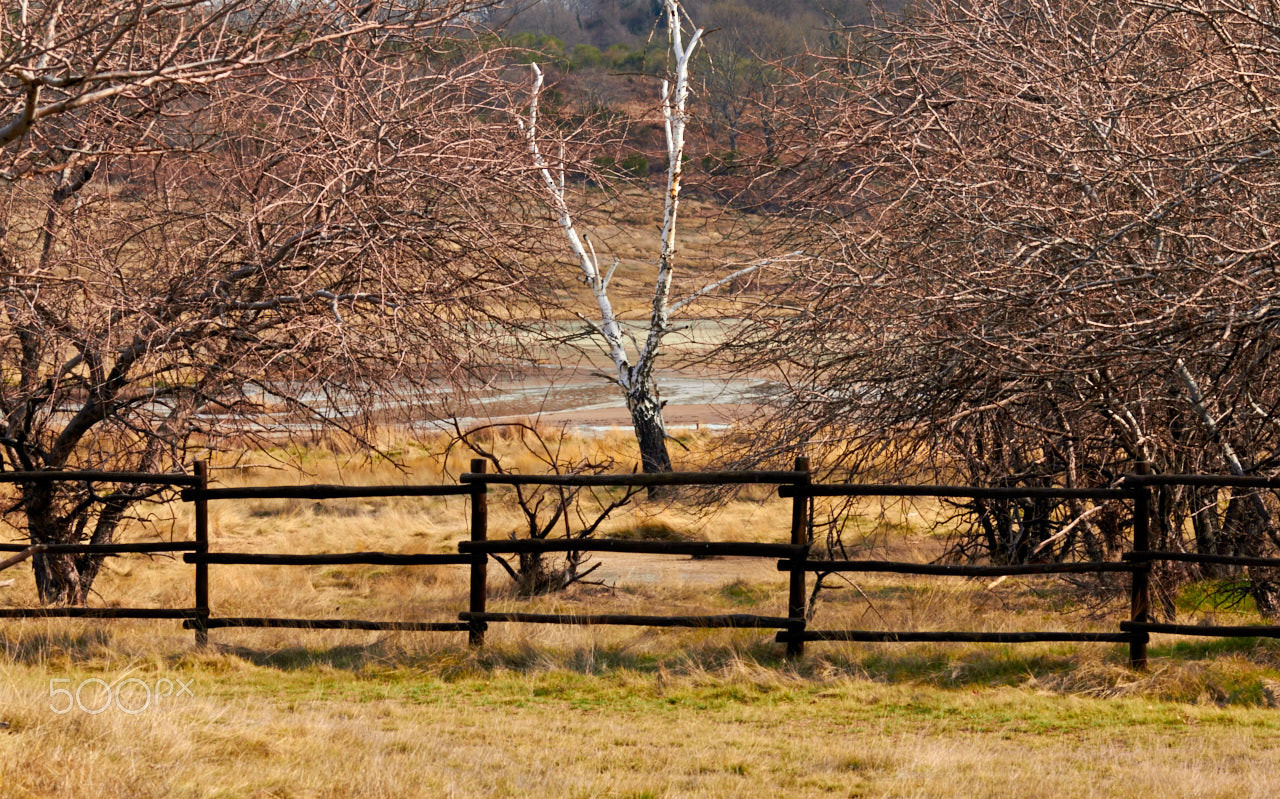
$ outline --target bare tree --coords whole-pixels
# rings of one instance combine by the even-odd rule
[[[1071,0],[941,0],[851,37],[847,51],[807,88],[825,99],[802,176],[789,199],[827,229],[824,268],[810,274],[808,301],[793,315],[761,327],[755,339],[760,360],[784,360],[794,399],[773,421],[793,441],[822,440],[843,463],[877,476],[920,476],[1033,485],[1101,485],[1145,463],[1162,472],[1272,473],[1280,463],[1280,376],[1275,372],[1280,118],[1280,76],[1271,60],[1280,27],[1275,3],[1248,6],[1130,1],[1099,5]],[[1273,499],[1169,489],[1158,497],[1156,519],[1160,546],[1255,552],[1278,543]],[[992,555],[1010,559],[1056,556],[1084,546],[1107,548],[1120,542],[1115,519],[1084,507],[973,508]],[[1191,517],[1201,540],[1183,540]]]
[[[513,462],[531,459],[545,475],[589,475],[606,473],[616,469],[617,463],[609,456],[572,454],[567,451],[565,430],[550,432],[523,421],[476,426],[466,430],[455,424],[452,438],[443,457],[447,463],[449,451],[462,447],[491,464],[495,474],[513,474]],[[591,538],[614,511],[625,506],[640,492],[639,488],[516,484],[510,487],[515,506],[523,523],[523,529],[510,530],[510,538],[549,539],[561,534],[569,541]],[[570,550],[556,563],[544,552],[519,552],[514,563],[496,555],[492,555],[512,580],[519,594],[529,596],[555,592],[583,582],[599,568],[600,563],[589,563],[589,552]]]
[[[257,0],[148,3],[24,2],[0,19],[4,159],[8,177],[0,191],[0,274],[4,282],[0,449],[4,469],[91,468],[161,471],[181,468],[191,443],[202,446],[299,427],[332,426],[360,436],[365,426],[405,408],[439,402],[441,389],[492,363],[503,301],[526,284],[514,244],[527,237],[519,197],[527,170],[515,169],[499,56],[469,45],[465,33],[471,2],[280,3]],[[31,483],[6,508],[21,518],[34,543],[108,543],[140,494],[123,487]],[[46,602],[83,603],[102,560],[92,556],[40,555],[35,560],[37,587]]]
[[[674,72],[673,81],[663,80],[661,93],[663,122],[667,149],[667,181],[661,238],[648,331],[643,345],[637,344],[634,358],[628,347],[629,342],[609,294],[609,283],[618,262],[616,258],[611,268],[603,269],[593,246],[578,233],[566,196],[564,164],[553,166],[545,156],[538,126],[538,106],[544,78],[536,63],[532,67],[534,75],[528,117],[519,121],[535,167],[540,171],[553,209],[582,275],[596,302],[599,320],[593,324],[595,334],[602,338],[617,372],[609,377],[617,383],[625,397],[639,444],[644,472],[659,472],[672,470],[658,388],[654,378],[654,367],[669,329],[671,312],[670,291],[677,250],[677,232],[689,87],[688,66],[704,31],[696,29],[685,45],[683,14],[676,0],[665,0]]]
[[[666,146],[666,178],[660,244],[655,263],[652,294],[641,342],[625,329],[610,292],[610,282],[620,262],[616,259],[605,268],[589,237],[580,234],[569,201],[565,177],[567,167],[564,146],[550,156],[546,151],[546,139],[539,126],[539,102],[543,86],[543,75],[537,64],[533,65],[533,82],[527,117],[518,121],[533,162],[540,174],[553,211],[574,259],[580,278],[590,291],[595,304],[591,319],[579,314],[610,356],[615,372],[606,376],[620,387],[631,415],[645,473],[672,470],[655,366],[664,353],[664,341],[674,328],[673,320],[694,301],[763,267],[798,257],[798,253],[760,260],[738,268],[682,298],[672,300],[672,287],[678,259],[678,224],[684,168],[685,134],[689,118],[690,64],[704,32],[699,27],[685,40],[685,14],[676,0],[664,0],[672,65],[672,77],[661,84],[661,113]]]

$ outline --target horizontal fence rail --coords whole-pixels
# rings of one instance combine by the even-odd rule
[[[479,483],[497,485],[521,485],[627,487],[637,488],[679,486],[711,486],[794,483],[807,477],[808,472],[790,471],[739,471],[735,472],[680,472],[590,475],[540,475],[465,473],[458,478],[464,483]]]
[[[1195,625],[1145,622],[1120,622],[1121,629],[1141,633],[1155,633],[1213,637],[1251,637],[1280,638],[1280,626],[1249,625],[1245,626]]]
[[[1239,556],[1215,555],[1167,551],[1133,551],[1123,553],[1124,560],[1139,562],[1162,561],[1184,562],[1199,564],[1213,564],[1246,566],[1266,568],[1280,568],[1280,559]]]
[[[790,656],[801,655],[807,642],[959,642],[1005,644],[1032,642],[1086,642],[1128,644],[1132,666],[1143,667],[1151,634],[1226,637],[1246,636],[1280,638],[1280,626],[1223,626],[1158,623],[1149,619],[1151,566],[1162,561],[1280,569],[1280,558],[1201,554],[1150,549],[1151,489],[1178,485],[1280,491],[1280,478],[1228,475],[1175,475],[1129,474],[1107,487],[903,485],[813,482],[806,458],[798,458],[793,470],[586,475],[488,474],[485,460],[475,459],[456,485],[323,485],[210,488],[207,463],[197,463],[194,475],[79,470],[0,472],[0,483],[66,482],[131,484],[181,488],[181,499],[195,506],[195,535],[192,541],[92,544],[70,543],[0,543],[1,570],[40,555],[177,555],[195,568],[195,602],[189,608],[79,607],[0,608],[0,618],[170,619],[195,632],[197,644],[207,644],[209,629],[270,628],[467,633],[471,644],[482,644],[489,624],[622,625],[656,627],[771,629]],[[933,497],[941,499],[1000,500],[1070,499],[1129,503],[1134,521],[1132,547],[1117,561],[999,564],[918,563],[867,559],[824,560],[811,557],[810,501],[817,497]],[[1131,613],[1116,632],[1034,631],[826,630],[808,628],[808,575],[861,572],[970,578],[1070,574],[1129,573]],[[725,614],[649,615],[628,614],[488,612],[487,565],[491,555],[554,552],[628,553],[670,556],[775,558],[778,571],[789,573],[786,615]],[[752,485],[775,484],[779,495],[792,500],[790,542],[664,541],[600,538],[488,539],[488,495],[492,487],[531,486],[614,487],[636,490],[659,487]],[[210,552],[208,503],[242,500],[315,500],[455,496],[469,498],[469,539],[459,542],[456,553],[394,553],[371,551],[323,553]],[[470,570],[468,607],[453,620],[387,620],[214,616],[209,604],[209,567],[223,565],[284,566],[361,565],[415,566],[466,566]]]
[[[393,485],[359,486],[313,484],[315,485],[220,488],[188,488],[181,493],[183,501],[245,499],[297,499],[324,500],[348,498],[463,496],[471,495],[473,489],[466,486],[429,485],[405,486]]]
[[[516,539],[461,542],[458,547],[461,552],[498,554],[568,552],[605,552],[674,555],[687,555],[695,557],[789,557],[806,554],[808,547],[795,545],[748,542],[653,541],[586,538],[582,539]]]
[[[0,551],[4,551],[58,554],[105,554],[110,555],[185,552],[195,551],[196,542],[144,542],[142,543],[96,544],[37,544],[31,545],[6,543],[0,544]]]
[[[284,566],[307,565],[396,565],[401,566],[469,564],[472,560],[471,556],[451,554],[401,554],[377,552],[367,552],[304,554],[219,553],[197,553],[184,555],[183,559],[186,563],[229,565],[271,565]]]
[[[269,617],[210,617],[199,622],[186,621],[183,626],[188,629],[199,629],[198,625],[203,623],[204,629],[227,628],[282,628],[328,630],[401,631],[406,632],[464,632],[470,629],[470,624],[451,622],[421,622],[343,619],[300,619]]]
[[[198,476],[179,473],[162,473],[95,471],[91,470],[41,470],[39,471],[0,471],[0,483],[47,482],[102,482],[144,485],[148,484],[178,486],[199,486]]]
[[[1137,488],[1153,486],[1185,486],[1237,488],[1280,489],[1280,478],[1256,476],[1188,474],[1127,474],[1121,480],[1121,485]]]
[[[1036,498],[1084,499],[1125,499],[1134,495],[1131,490],[1110,488],[997,487],[950,486],[940,485],[833,484],[812,484],[808,485],[784,485],[779,488],[779,496],[840,497],[871,496],[892,497],[982,498],[1003,499]]]
[[[799,561],[781,561],[778,565],[778,571],[798,571],[824,573],[853,572],[879,572],[918,575],[973,577],[988,577],[1115,572],[1132,572],[1143,567],[1138,564],[1115,562],[1074,562],[984,566],[940,564],[925,564],[870,560],[803,560]]]
[[[1094,642],[1131,643],[1139,636],[1133,633],[1047,632],[1038,631],[1020,632],[881,631],[849,630],[813,630],[800,633],[779,632],[775,638],[781,643],[796,640],[807,641],[885,643],[986,643],[998,644],[1046,642]]]
[[[201,608],[178,609],[156,608],[92,607],[62,607],[52,606],[40,608],[0,608],[0,618],[54,618],[59,617],[76,618],[117,619],[189,619],[197,617],[202,613]]]
[[[772,617],[746,614],[694,615],[672,616],[620,614],[549,614],[527,613],[462,613],[460,617],[468,621],[574,625],[605,625],[706,628],[774,628],[785,627],[796,620],[780,617]]]

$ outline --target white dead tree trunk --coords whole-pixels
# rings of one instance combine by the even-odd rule
[[[661,238],[648,331],[642,345],[636,346],[634,360],[627,346],[628,337],[619,322],[609,295],[609,283],[618,264],[616,259],[606,273],[593,246],[578,233],[566,197],[563,160],[553,169],[542,153],[537,132],[538,104],[544,77],[536,63],[532,67],[534,75],[528,119],[520,123],[536,168],[540,171],[560,225],[599,310],[599,321],[591,323],[595,333],[603,339],[616,369],[610,377],[622,390],[633,421],[644,472],[670,471],[672,466],[666,443],[666,432],[658,388],[654,378],[654,367],[671,324],[670,292],[677,249],[677,224],[682,176],[682,161],[687,114],[689,63],[704,33],[696,28],[686,43],[682,26],[682,11],[677,0],[665,0],[674,73],[673,78],[662,82],[661,100],[667,151],[667,181]]]
[[[667,155],[667,178],[661,239],[648,324],[642,344],[623,329],[609,295],[609,284],[618,265],[616,258],[606,271],[601,269],[600,259],[589,239],[579,234],[566,195],[562,146],[558,163],[552,166],[544,155],[537,130],[539,101],[544,76],[537,64],[532,65],[533,79],[528,117],[518,122],[526,140],[535,167],[540,171],[553,209],[580,270],[582,280],[591,291],[599,314],[598,321],[589,321],[593,333],[602,340],[615,366],[609,378],[621,388],[631,415],[645,472],[671,471],[672,466],[666,443],[667,436],[654,366],[663,349],[664,338],[672,329],[672,316],[698,298],[764,266],[789,260],[795,255],[761,259],[707,285],[674,303],[670,298],[678,245],[677,230],[689,88],[689,64],[704,34],[699,27],[686,39],[681,25],[685,15],[677,0],[665,0],[673,67],[672,79],[662,81],[661,100]]]

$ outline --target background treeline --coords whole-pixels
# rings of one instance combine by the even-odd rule
[[[781,97],[781,92],[817,72],[822,58],[837,57],[848,48],[852,33],[876,19],[898,15],[906,4],[896,2],[874,8],[864,0],[803,0],[783,3],[760,0],[705,0],[680,5],[692,22],[707,31],[691,68],[696,105],[690,128],[689,168],[719,180],[693,189],[709,188],[720,197],[743,200],[749,162],[779,166],[787,128],[799,123],[813,125],[810,115]],[[500,32],[497,41],[514,49],[510,57],[516,63],[536,63],[547,72],[552,87],[544,99],[566,124],[582,124],[591,116],[594,129],[609,128],[614,145],[595,162],[622,177],[645,177],[657,171],[663,146],[660,128],[652,123],[655,82],[671,69],[662,1],[656,0],[540,0],[502,4],[487,12],[486,22]]]
[[[602,50],[620,45],[633,49],[651,44],[660,51],[664,48],[661,41],[651,42],[652,33],[663,31],[663,3],[659,0],[513,0],[488,13],[490,21],[512,34],[530,34],[552,37],[567,46],[588,45]],[[851,25],[865,23],[871,20],[870,4],[864,0],[697,0],[682,5],[691,18],[709,31],[722,30],[737,34],[749,31],[763,40],[771,38],[777,50],[798,53],[804,42],[812,44],[830,39],[832,32]],[[878,6],[894,14],[906,4],[900,0]]]

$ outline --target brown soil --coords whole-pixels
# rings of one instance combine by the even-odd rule
[[[755,583],[768,582],[780,582],[784,579],[778,570],[776,559],[727,557],[723,558],[695,558],[623,553],[600,553],[595,559],[602,565],[590,578],[601,580],[610,585],[621,584],[676,583],[683,586],[718,586],[740,581]]]

